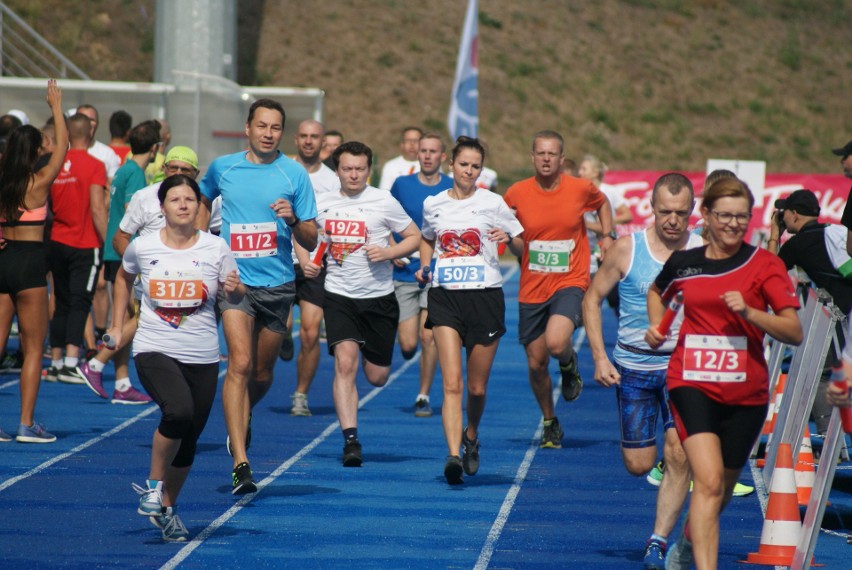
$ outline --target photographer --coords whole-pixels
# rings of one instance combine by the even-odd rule
[[[852,280],[842,276],[831,259],[826,232],[832,232],[832,225],[818,222],[820,207],[816,195],[809,189],[798,189],[783,199],[776,200],[775,205],[777,210],[772,218],[770,237],[767,243],[767,249],[778,254],[788,269],[797,266],[805,272],[816,287],[824,289],[832,296],[834,303],[844,314],[848,314],[852,305]],[[819,434],[825,434],[832,407],[827,405],[824,393],[827,387],[830,368],[838,363],[838,356],[833,342],[830,346],[819,388],[820,395],[816,398],[812,412]],[[779,250],[779,240],[785,230],[792,235]],[[838,328],[839,338],[843,338]]]

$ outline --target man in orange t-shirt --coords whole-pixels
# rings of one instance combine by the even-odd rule
[[[518,334],[527,354],[530,384],[543,414],[544,424],[541,448],[561,448],[562,430],[556,417],[551,395],[552,383],[548,368],[551,355],[559,361],[562,380],[562,396],[570,402],[580,396],[582,385],[572,341],[574,330],[580,325],[582,300],[590,281],[590,252],[583,215],[586,211],[597,211],[602,225],[603,237],[600,242],[602,256],[615,239],[612,211],[605,195],[591,182],[562,174],[564,140],[556,131],[540,131],[534,135],[531,154],[535,173],[534,177],[516,183],[506,192],[504,199],[524,227],[523,239],[516,237],[509,244],[510,250],[521,259]]]

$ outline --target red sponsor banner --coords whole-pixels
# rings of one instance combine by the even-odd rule
[[[774,204],[775,200],[785,197],[796,189],[805,188],[812,190],[818,197],[821,207],[820,221],[830,223],[839,223],[846,202],[850,191],[850,181],[842,175],[794,174],[767,174],[762,199],[762,206],[755,205],[747,239],[757,231],[768,235],[771,216],[775,209]],[[653,216],[650,204],[651,191],[656,180],[668,172],[664,171],[607,171],[604,184],[615,187],[624,197],[634,215],[633,223],[619,227],[619,233],[623,235],[646,227],[652,223]],[[700,196],[705,177],[705,172],[682,172],[691,181],[699,198],[690,221],[691,226],[696,225],[700,219]],[[760,197],[755,197],[760,204]]]

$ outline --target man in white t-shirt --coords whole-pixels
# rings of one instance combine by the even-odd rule
[[[99,122],[99,117],[97,109],[93,105],[87,104],[83,104],[77,107],[77,112],[86,116],[91,120],[91,132],[88,153],[102,161],[105,165],[107,173],[107,188],[109,188],[112,180],[121,164],[121,158],[116,154],[114,150],[107,145],[95,139],[95,137]]]
[[[400,143],[401,155],[387,161],[383,166],[379,186],[380,189],[388,191],[392,188],[394,182],[399,176],[410,175],[420,171],[420,165],[418,159],[419,143],[420,139],[424,133],[421,128],[410,126],[402,129],[402,138]]]
[[[297,383],[292,398],[291,416],[311,416],[307,396],[317,370],[320,356],[320,330],[323,317],[322,305],[324,294],[325,270],[321,261],[318,265],[313,262],[317,250],[309,252],[293,241],[296,294],[295,301],[300,308],[300,350],[296,361]],[[300,122],[294,137],[297,153],[294,160],[306,168],[317,198],[323,193],[340,191],[340,181],[336,173],[320,161],[324,127],[320,122],[311,119]],[[291,333],[285,336],[279,355],[285,360],[292,360],[294,347]],[[292,330],[292,310],[288,322],[288,331]]]
[[[333,155],[341,185],[340,191],[321,194],[317,198],[317,223],[328,246],[328,268],[323,305],[326,323],[328,349],[335,359],[335,374],[333,386],[334,403],[344,438],[343,467],[359,467],[362,462],[361,446],[357,432],[358,394],[355,381],[359,366],[359,351],[363,356],[363,369],[368,382],[375,386],[385,386],[389,376],[399,315],[399,307],[394,293],[392,261],[410,254],[420,246],[420,233],[416,225],[390,193],[367,185],[373,155],[371,149],[362,143],[351,141],[340,146]],[[396,244],[390,245],[392,231],[402,237]]]

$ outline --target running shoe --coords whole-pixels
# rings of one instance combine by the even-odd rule
[[[13,438],[12,437],[12,436],[8,434],[1,429],[0,430],[0,442],[11,442]]]
[[[447,457],[444,469],[444,475],[449,485],[458,485],[463,484],[463,480],[462,476],[463,470],[462,460],[458,456],[450,455]]]
[[[649,539],[646,546],[643,562],[645,570],[665,570],[666,544],[656,539]]]
[[[288,332],[284,337],[279,352],[279,358],[287,363],[293,359],[295,350],[293,338],[292,333]]]
[[[44,427],[35,422],[32,426],[26,426],[23,424],[19,424],[16,440],[23,443],[51,443],[56,441],[56,436],[46,431]]]
[[[665,467],[664,460],[660,460],[651,470],[646,477],[646,481],[651,485],[659,487],[663,478]]]
[[[307,395],[295,391],[291,396],[292,406],[290,414],[294,416],[312,416],[308,405]]]
[[[58,381],[70,384],[85,384],[86,382],[85,377],[79,372],[77,367],[63,366],[62,368],[58,369],[57,376]]]
[[[579,374],[576,351],[574,351],[568,364],[559,366],[561,377],[561,390],[563,398],[567,401],[574,401],[580,396],[583,386],[582,380]]]
[[[109,399],[109,395],[103,387],[102,378],[102,372],[96,372],[90,368],[87,360],[77,367],[78,372],[83,376],[86,384],[95,394],[104,399]]]
[[[143,405],[152,402],[151,397],[137,390],[132,386],[124,391],[114,390],[111,403],[115,404],[134,405]]]
[[[54,383],[58,381],[58,376],[59,370],[55,367],[51,366],[42,371],[42,377],[44,381],[50,382],[54,382]]]
[[[564,434],[562,429],[560,426],[557,418],[553,418],[551,425],[544,425],[540,446],[542,448],[553,448],[558,449],[562,447],[561,441]]]
[[[165,542],[183,542],[187,540],[189,535],[188,531],[177,512],[177,505],[170,507],[166,507],[164,512],[162,513],[161,518],[163,524],[162,529],[162,537]]]
[[[480,443],[478,437],[475,441],[468,440],[467,431],[466,427],[463,431],[463,437],[462,442],[463,448],[462,463],[464,471],[467,475],[474,475],[478,472],[479,466],[479,451]]]
[[[681,536],[672,548],[668,550],[665,559],[665,568],[668,570],[688,570],[692,568],[694,563],[692,544],[687,540],[685,536]]]
[[[346,441],[343,450],[342,463],[344,467],[360,467],[362,464],[362,446],[357,438],[353,438]]]
[[[19,373],[21,372],[21,368],[23,364],[23,354],[19,351],[13,354],[5,354],[0,362],[0,374]]]
[[[433,411],[430,405],[429,401],[423,398],[418,398],[414,405],[414,415],[417,417],[430,417],[433,415]]]
[[[162,514],[162,482],[148,480],[145,488],[133,482],[131,487],[140,496],[137,512],[140,515],[153,518],[158,517]],[[155,525],[159,526],[155,521]]]
[[[236,466],[232,472],[233,480],[233,485],[232,494],[236,495],[240,495],[257,492],[257,487],[253,478],[251,469],[247,462],[243,462]]]
[[[252,418],[252,414],[250,413],[248,422],[248,426],[245,439],[245,449],[247,452],[250,447],[252,436],[252,430],[251,426]],[[226,441],[226,448],[229,454],[229,455],[233,457],[233,454],[230,442],[230,436],[227,436]]]

